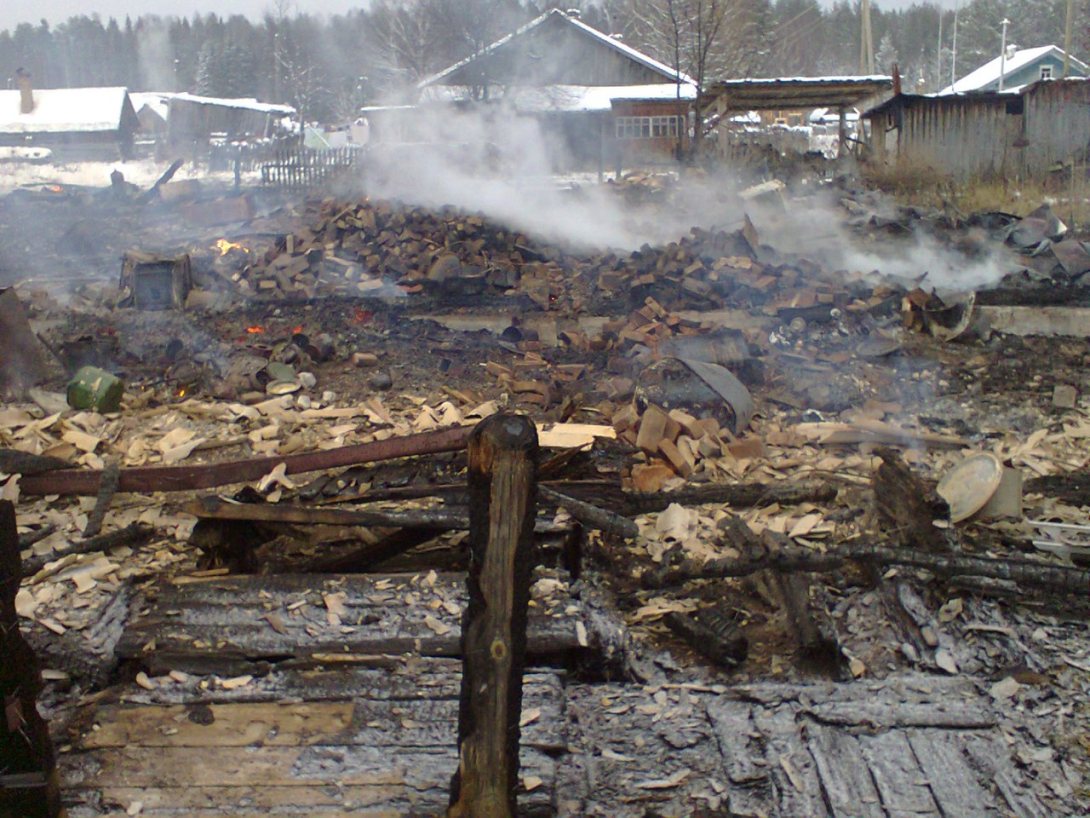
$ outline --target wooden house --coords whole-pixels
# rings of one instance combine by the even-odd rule
[[[696,86],[691,78],[582,22],[575,13],[552,9],[473,55],[418,83],[419,98],[414,106],[369,107],[366,112],[372,126],[373,140],[404,139],[413,129],[414,111],[442,106],[486,110],[492,118],[516,115],[532,117],[541,124],[554,166],[619,167],[671,159],[689,146]]]
[[[33,89],[29,75],[24,72],[17,77],[19,88],[10,90],[0,90],[0,147],[48,149],[54,158],[71,160],[90,159],[110,160],[130,158],[138,121],[126,88],[120,87]]]

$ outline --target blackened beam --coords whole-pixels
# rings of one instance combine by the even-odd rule
[[[145,493],[196,490],[260,479],[281,463],[286,465],[286,475],[344,467],[383,460],[463,450],[473,427],[465,426],[405,436],[324,451],[280,456],[268,456],[221,463],[189,466],[153,466],[121,469],[117,491]],[[25,495],[97,495],[103,472],[99,470],[72,469],[23,476],[19,487]]]

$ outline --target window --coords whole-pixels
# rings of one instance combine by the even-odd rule
[[[1040,80],[1049,80],[1053,78],[1053,67],[1048,65],[1040,66]]]
[[[615,121],[615,134],[618,139],[644,139],[668,137],[677,137],[679,132],[679,117],[673,116],[629,116],[627,117],[617,117]]]

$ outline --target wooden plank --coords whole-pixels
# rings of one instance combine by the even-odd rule
[[[708,704],[707,713],[712,725],[729,782],[728,799],[731,814],[743,816],[772,814],[775,799],[764,751],[760,743],[761,736],[752,721],[753,704],[725,699],[716,699]]]
[[[818,816],[827,814],[819,775],[814,760],[805,744],[794,708],[786,703],[775,707],[755,707],[752,715],[754,726],[760,733],[766,745],[765,754],[775,792],[777,809],[770,810],[768,815],[793,816]]]
[[[815,723],[807,725],[808,739],[807,743],[816,765],[826,800],[835,818],[886,818],[878,794],[871,779],[857,740],[846,732]]]
[[[860,726],[875,730],[912,727],[933,727],[955,729],[978,729],[995,727],[997,723],[997,716],[993,708],[985,701],[978,698],[974,701],[944,701],[940,700],[909,702],[888,698],[841,702],[823,702],[810,705],[804,708],[804,712],[822,723],[835,726]]]
[[[1004,800],[1009,806],[1013,813],[1021,818],[1047,818],[1055,813],[1043,804],[1031,787],[1027,786],[1025,777],[1019,775],[1010,758],[1010,750],[1001,736],[995,734],[981,735],[966,735],[964,743],[967,754],[979,768],[990,772],[992,781]]]
[[[890,818],[909,818],[922,815],[940,815],[939,809],[933,797],[906,736],[903,731],[888,731],[877,734],[860,736],[859,742],[885,809]]]
[[[256,677],[247,685],[230,689],[210,684],[204,677],[193,675],[179,681],[162,677],[153,680],[157,685],[151,689],[137,687],[127,688],[119,697],[121,702],[130,704],[159,705],[204,703],[310,701],[393,700],[458,699],[461,684],[460,662],[454,659],[386,657],[373,657],[376,666],[351,665],[334,669],[298,670],[275,670],[262,677]],[[526,674],[524,681],[525,694],[532,698],[563,699],[562,671],[542,670]]]
[[[131,705],[99,707],[95,713],[96,729],[86,734],[76,746],[87,749],[136,745],[147,747],[177,747],[242,746],[357,745],[426,747],[456,743],[457,701],[453,699],[414,701],[361,701],[351,702],[248,703],[154,706]],[[556,698],[547,699],[537,695],[526,698],[522,716],[526,744],[544,750],[562,750],[567,746],[562,721],[562,702]]]
[[[939,729],[915,729],[907,731],[907,736],[916,758],[925,775],[929,787],[943,815],[969,818],[997,815],[995,800],[990,792],[981,785],[977,773],[970,767],[961,747],[961,740],[956,733]]]
[[[62,756],[61,769],[65,794],[82,801],[85,806],[95,803],[97,793],[141,793],[140,801],[151,797],[164,805],[156,811],[145,809],[142,814],[191,815],[190,807],[214,814],[237,815],[233,805],[248,808],[278,809],[291,801],[289,790],[300,790],[302,798],[313,798],[314,791],[355,792],[356,802],[389,815],[428,815],[440,813],[446,806],[449,775],[458,762],[454,744],[440,748],[405,748],[393,754],[387,747],[329,746],[303,747],[209,747],[197,752],[185,747],[147,749],[140,747],[107,748]],[[520,758],[524,776],[541,779],[541,784],[520,799],[524,812],[537,815],[551,815],[555,761],[537,750],[524,748]]]

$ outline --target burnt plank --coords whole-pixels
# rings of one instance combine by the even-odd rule
[[[826,800],[835,818],[886,818],[857,740],[846,732],[835,728],[812,722],[807,725],[808,738],[807,743],[816,765]]]
[[[740,701],[720,698],[709,702],[707,708],[708,716],[713,726],[729,784],[729,804],[731,813],[740,816],[754,816],[771,814],[774,801],[768,766],[762,746],[761,737],[752,720],[753,705]]]
[[[965,736],[964,746],[968,755],[977,766],[988,773],[991,780],[1013,814],[1022,818],[1046,818],[1056,813],[1044,805],[1030,785],[1027,778],[1019,775],[1011,760],[1009,748],[1001,736],[994,734],[980,735]]]
[[[246,661],[280,661],[303,658],[335,662],[338,656],[411,653],[426,656],[451,657],[460,655],[460,617],[467,599],[462,574],[430,574],[422,575],[352,575],[324,580],[313,576],[227,577],[181,585],[162,583],[143,602],[116,647],[120,659],[136,660],[153,669],[229,672],[232,667],[246,671]],[[562,592],[536,601],[529,615],[528,648],[533,656],[560,654],[581,649],[578,625],[582,620],[581,608]]]
[[[449,747],[403,748],[320,745],[300,747],[259,746],[202,748],[198,753],[187,747],[146,748],[137,746],[91,750],[63,757],[61,768],[65,796],[82,805],[79,814],[94,816],[120,814],[133,800],[142,802],[141,815],[239,815],[250,809],[281,814],[296,812],[309,815],[338,814],[350,809],[354,814],[391,816],[441,814],[446,806],[449,774],[458,761],[453,742]],[[520,758],[524,779],[541,779],[532,791],[519,796],[522,813],[528,815],[551,815],[556,762],[539,751],[525,747]]]
[[[983,786],[977,773],[969,764],[962,748],[962,740],[957,733],[939,729],[915,729],[907,731],[907,737],[939,808],[944,816],[964,816],[970,818],[977,816],[993,816],[999,814],[995,801],[990,792]]]
[[[769,814],[784,816],[819,816],[827,813],[816,763],[806,746],[798,716],[791,705],[783,704],[775,707],[755,706],[753,713],[753,722],[766,744],[765,756],[769,763],[769,773],[775,790],[776,806]]]
[[[891,730],[872,735],[864,735],[858,739],[883,805],[890,818],[909,818],[913,816],[938,816],[940,813],[906,736],[903,731]]]

